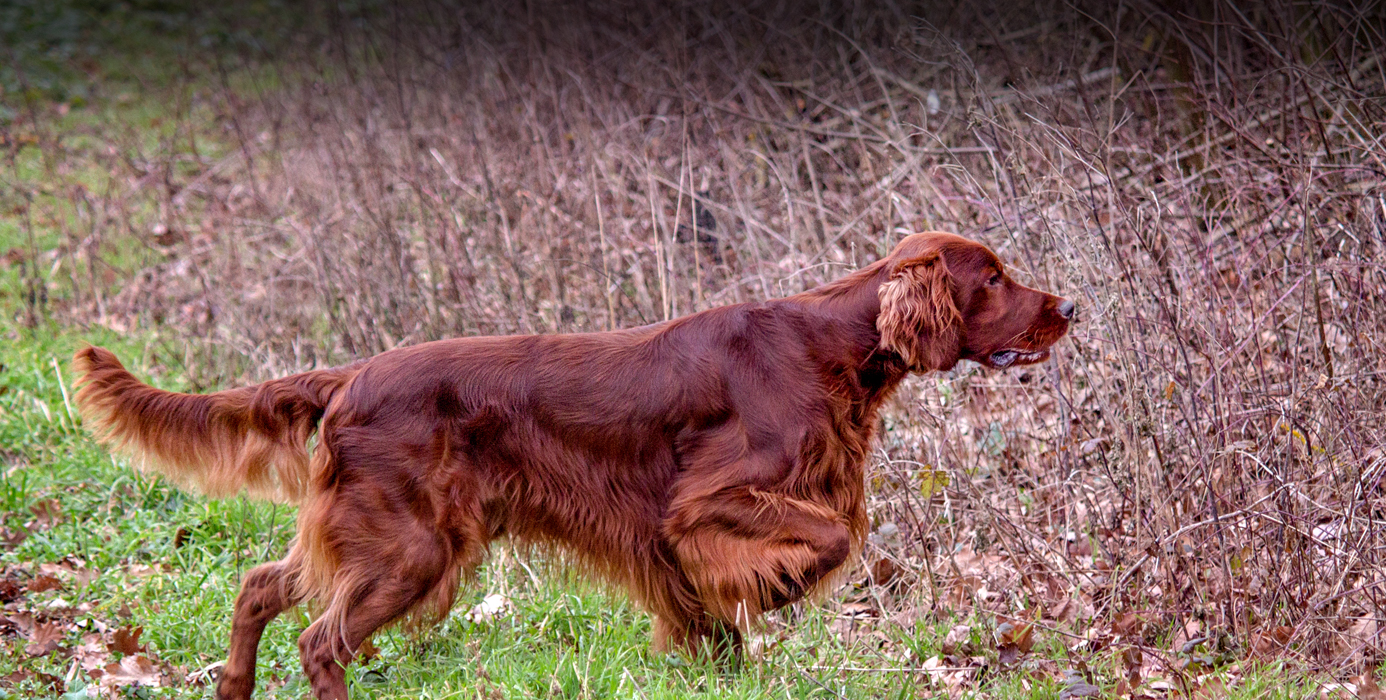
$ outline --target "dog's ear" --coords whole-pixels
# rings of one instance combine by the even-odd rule
[[[912,370],[927,371],[952,368],[961,354],[961,315],[953,299],[954,284],[944,259],[936,250],[920,256],[904,260],[897,264],[879,289],[880,311],[875,324],[880,334],[880,349],[900,355]]]

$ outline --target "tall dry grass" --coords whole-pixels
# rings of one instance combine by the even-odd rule
[[[1028,6],[817,3],[517,3],[483,9],[422,0],[355,12],[321,6],[269,49],[250,43],[196,59],[221,70],[212,97],[235,152],[154,194],[167,261],[129,279],[116,297],[77,300],[72,309],[129,323],[157,318],[182,339],[191,369],[213,384],[240,373],[256,378],[444,336],[598,330],[648,323],[718,305],[797,292],[879,257],[908,230],[954,230],[992,245],[1025,282],[1076,298],[1080,323],[1047,365],[991,374],[968,368],[912,381],[890,411],[871,479],[877,528],[866,564],[896,581],[865,590],[883,616],[900,621],[972,608],[1085,635],[1088,649],[1113,641],[1174,645],[1202,636],[1244,653],[1299,656],[1314,664],[1379,660],[1383,611],[1386,342],[1386,62],[1386,9],[1347,3],[1043,2]]]

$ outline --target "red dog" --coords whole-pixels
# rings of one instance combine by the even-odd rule
[[[787,298],[722,307],[652,326],[603,333],[451,339],[394,350],[348,366],[315,371],[208,395],[175,394],[148,387],[127,372],[111,352],[90,346],[76,353],[82,414],[105,443],[181,482],[218,497],[240,492],[301,502],[297,537],[286,558],[247,572],[234,611],[229,655],[217,690],[220,698],[249,698],[254,685],[255,655],[264,626],[280,612],[308,598],[321,602],[324,611],[300,637],[301,660],[317,699],[346,698],[343,666],[374,631],[409,614],[442,615],[451,607],[460,579],[481,562],[490,541],[504,534],[522,542],[559,544],[587,569],[625,589],[655,616],[654,648],[738,652],[742,630],[759,615],[822,589],[859,547],[867,529],[862,473],[879,407],[908,373],[949,369],[961,358],[996,367],[1042,361],[1067,330],[1074,303],[1015,283],[987,247],[954,235],[927,232],[906,237],[888,257],[836,282]],[[320,442],[310,457],[306,444],[316,429]]]

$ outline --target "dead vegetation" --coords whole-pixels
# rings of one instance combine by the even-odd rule
[[[1310,666],[1359,668],[1382,658],[1386,365],[1386,186],[1386,14],[1341,3],[1144,2],[933,7],[894,2],[778,6],[689,0],[672,3],[516,3],[479,9],[422,1],[351,14],[332,8],[305,15],[271,41],[230,43],[189,60],[222,77],[187,88],[213,107],[232,150],[211,159],[180,130],[144,159],[111,164],[119,176],[107,190],[58,189],[76,212],[58,273],[33,250],[31,314],[51,295],[50,313],[126,328],[156,325],[186,348],[187,369],[211,385],[359,356],[450,335],[598,330],[642,324],[722,304],[801,291],[878,257],[906,231],[943,228],[992,245],[1026,282],[1077,299],[1081,322],[1047,365],[989,375],[968,368],[911,382],[888,417],[871,483],[877,529],[868,552],[870,614],[903,622],[970,611],[1071,634],[1069,649],[1135,649],[1135,671],[1181,677],[1229,658],[1292,656]],[[164,257],[154,265],[103,283],[101,262],[131,232]]]

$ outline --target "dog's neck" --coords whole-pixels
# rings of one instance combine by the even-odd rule
[[[886,278],[884,261],[879,261],[839,280],[785,299],[803,309],[806,322],[814,325],[815,336],[826,342],[819,346],[833,350],[816,358],[820,372],[833,380],[830,384],[835,392],[843,393],[852,402],[853,422],[863,425],[874,423],[879,407],[894,391],[909,372],[909,367],[899,355],[881,350],[876,321],[880,311],[879,288]]]

